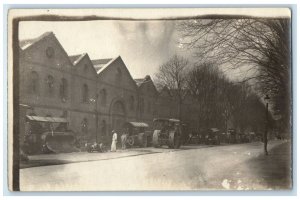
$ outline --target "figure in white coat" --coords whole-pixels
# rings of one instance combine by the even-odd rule
[[[117,138],[117,133],[114,131],[111,132],[113,133],[112,138],[111,151],[114,152],[116,152]]]

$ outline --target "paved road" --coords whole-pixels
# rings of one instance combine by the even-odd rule
[[[186,150],[174,151],[169,151],[165,150],[160,153],[146,154],[138,156],[130,156],[114,159],[109,159],[49,166],[28,168],[20,170],[20,187],[22,191],[33,190],[48,191],[46,190],[65,191],[80,191],[84,190],[93,191],[113,190],[111,191],[132,190],[179,190],[229,189],[270,189],[263,176],[257,172],[257,166],[249,165],[249,161],[259,157],[262,151],[262,143],[253,143],[249,144],[244,144],[224,146],[218,146],[207,148],[198,148]],[[279,141],[272,141],[269,145],[270,150],[287,142]]]

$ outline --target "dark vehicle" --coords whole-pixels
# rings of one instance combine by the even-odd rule
[[[238,134],[239,142],[240,143],[249,143],[250,142],[249,135],[247,134]]]
[[[219,129],[215,128],[210,128],[208,131],[206,136],[205,137],[205,144],[208,145],[220,145],[220,140],[219,131],[220,133]]]
[[[65,152],[63,153],[78,151],[75,145],[76,143],[76,138],[71,130],[68,130],[67,127],[68,121],[64,118],[52,117],[30,116],[26,116],[27,118],[28,129],[25,136],[24,143],[21,149],[27,154],[50,153],[60,153]]]
[[[126,142],[127,146],[132,147],[132,146],[147,147],[150,142],[151,134],[147,129],[149,128],[148,124],[147,124],[143,122],[126,122],[123,127],[126,129],[127,137]]]
[[[228,129],[227,134],[228,143],[234,144],[232,143],[237,143],[237,133],[235,129]]]
[[[95,142],[96,143],[90,144],[86,143],[88,144],[86,144],[87,152],[91,153],[94,152],[100,152],[102,153],[107,151],[107,150],[106,146],[102,143],[99,143],[99,144]]]
[[[181,139],[182,133],[180,121],[181,120],[173,119],[157,118],[159,119],[154,119],[154,127],[153,138],[152,142],[154,147],[161,147],[162,145],[166,145],[170,148],[174,148],[176,149],[180,148],[181,144]]]
[[[194,131],[192,132],[188,135],[188,138],[185,143],[188,144],[200,144],[202,142],[203,136],[199,133]]]

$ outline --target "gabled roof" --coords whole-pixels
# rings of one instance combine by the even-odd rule
[[[141,88],[143,84],[145,84],[150,83],[154,89],[156,94],[158,93],[158,91],[151,78],[149,75],[146,75],[144,78],[134,79],[135,82],[139,89],[140,88]]]
[[[22,50],[26,49],[30,46],[41,40],[46,37],[50,35],[54,35],[53,32],[45,32],[45,33],[36,38],[23,40],[19,41],[19,45]]]
[[[144,78],[140,78],[138,79],[134,79],[134,80],[139,87],[142,83],[143,83],[145,79]]]
[[[94,67],[97,73],[98,74],[99,74],[113,62],[119,57],[117,57],[113,59],[113,58],[102,59],[92,60],[91,60]]]
[[[69,56],[69,58],[72,64],[75,65],[80,62],[81,59],[86,55],[88,54],[86,53],[82,53],[84,54],[81,54]]]
[[[148,75],[147,74],[144,78],[134,79],[134,80],[138,86],[141,86],[143,83],[152,82],[152,80],[150,76]]]

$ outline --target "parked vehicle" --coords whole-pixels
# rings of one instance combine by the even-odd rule
[[[207,133],[205,137],[205,144],[208,145],[220,145],[220,140],[219,131],[220,133],[219,129],[215,128],[210,128]]]
[[[228,129],[227,133],[227,137],[228,143],[234,144],[232,143],[237,143],[237,133],[235,129]]]
[[[76,141],[76,138],[71,130],[68,130],[67,127],[68,121],[64,118],[52,117],[30,116],[26,116],[27,118],[28,129],[25,136],[24,143],[22,146],[22,150],[27,154],[50,153],[54,153],[71,152],[78,151],[75,145]]]
[[[136,146],[143,147],[147,147],[150,142],[151,138],[151,132],[147,131],[147,130],[149,127],[149,125],[143,122],[125,122],[123,126],[125,129],[127,134],[127,138],[126,142],[127,146],[131,147]]]
[[[202,140],[202,135],[199,133],[194,131],[192,132],[188,135],[188,138],[185,143],[188,144],[200,144]]]
[[[170,148],[174,148],[176,149],[180,148],[181,144],[181,140],[182,132],[181,127],[180,120],[176,119],[172,119],[158,118],[159,119],[154,119],[154,123],[153,142],[153,146],[156,147],[161,147],[162,145],[166,145]]]

